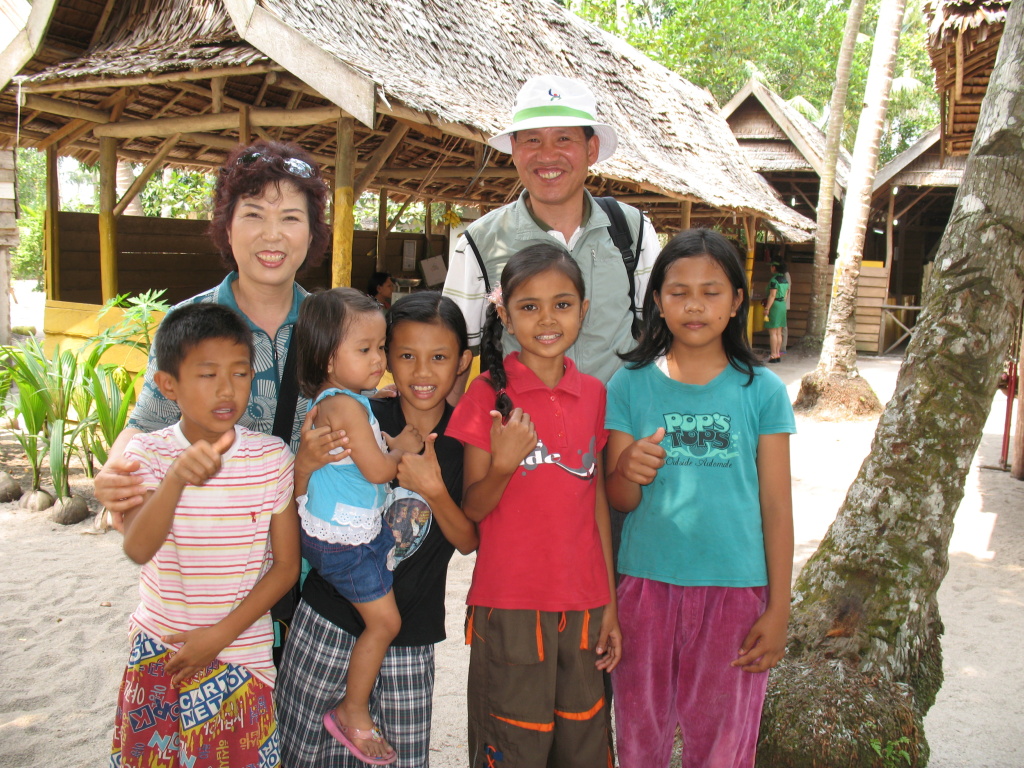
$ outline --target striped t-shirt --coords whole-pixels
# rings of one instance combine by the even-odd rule
[[[165,635],[214,625],[239,605],[270,566],[272,557],[268,539],[271,517],[287,508],[293,494],[292,454],[280,439],[236,426],[236,440],[223,456],[221,469],[202,486],[187,486],[181,494],[169,535],[152,559],[142,567],[140,582],[140,605],[131,617],[131,624],[158,640]],[[124,455],[141,463],[137,475],[147,490],[156,490],[173,462],[189,445],[178,424],[157,431],[133,437]],[[275,681],[275,670],[272,660],[273,633],[269,612],[253,624],[217,656],[221,661],[240,665],[271,686]]]

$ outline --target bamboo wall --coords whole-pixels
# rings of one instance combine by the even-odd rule
[[[207,233],[208,221],[122,216],[117,219],[118,292],[135,294],[152,289],[166,289],[165,299],[172,305],[220,283],[227,272]],[[100,283],[98,218],[97,214],[61,212],[57,218],[60,230],[59,287],[58,301],[96,305],[102,304]],[[375,231],[358,230],[354,233],[352,283],[358,289],[364,289],[375,268],[374,257],[377,235]],[[419,271],[405,272],[401,269],[404,241],[411,240],[417,242],[417,260],[427,257],[426,236],[414,233],[390,233],[387,240],[386,258],[387,270],[394,276],[420,277]],[[309,290],[330,287],[330,253],[322,265],[298,276],[298,282]],[[447,254],[447,238],[443,235],[432,235],[429,255]]]

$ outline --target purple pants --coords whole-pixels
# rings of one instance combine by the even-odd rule
[[[767,673],[750,673],[730,666],[752,626],[765,609],[768,588],[682,587],[647,579],[623,576],[617,590],[619,620],[623,636],[623,658],[613,673],[616,740],[620,768],[656,768],[669,765],[676,726],[680,726],[683,739],[682,768],[748,768],[753,767],[761,712],[767,685]]]

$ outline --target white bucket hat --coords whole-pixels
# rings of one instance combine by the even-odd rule
[[[511,134],[517,131],[548,127],[591,126],[599,140],[599,153],[596,162],[600,162],[612,156],[617,146],[617,136],[613,126],[596,121],[596,99],[590,88],[580,80],[553,75],[543,75],[529,78],[519,91],[514,108],[512,125],[489,140],[489,145],[504,153],[512,153]]]

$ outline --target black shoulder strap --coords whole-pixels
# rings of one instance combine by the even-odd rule
[[[272,434],[280,438],[290,447],[291,443],[295,415],[297,407],[298,389],[296,371],[296,356],[294,340],[294,327],[293,327],[286,356],[285,365],[280,384]]]
[[[492,290],[486,269],[480,252],[467,229],[464,233],[467,243],[477,262],[483,278],[485,287],[485,292],[489,294]]]
[[[620,250],[628,279],[628,288],[630,301],[631,327],[634,338],[638,337],[639,325],[636,315],[636,305],[634,273],[638,263],[638,258],[642,244],[643,231],[644,227],[642,216],[638,236],[636,249],[633,248],[633,240],[625,217],[618,202],[612,197],[593,197],[595,201],[607,215],[610,222],[608,229],[614,245]]]

